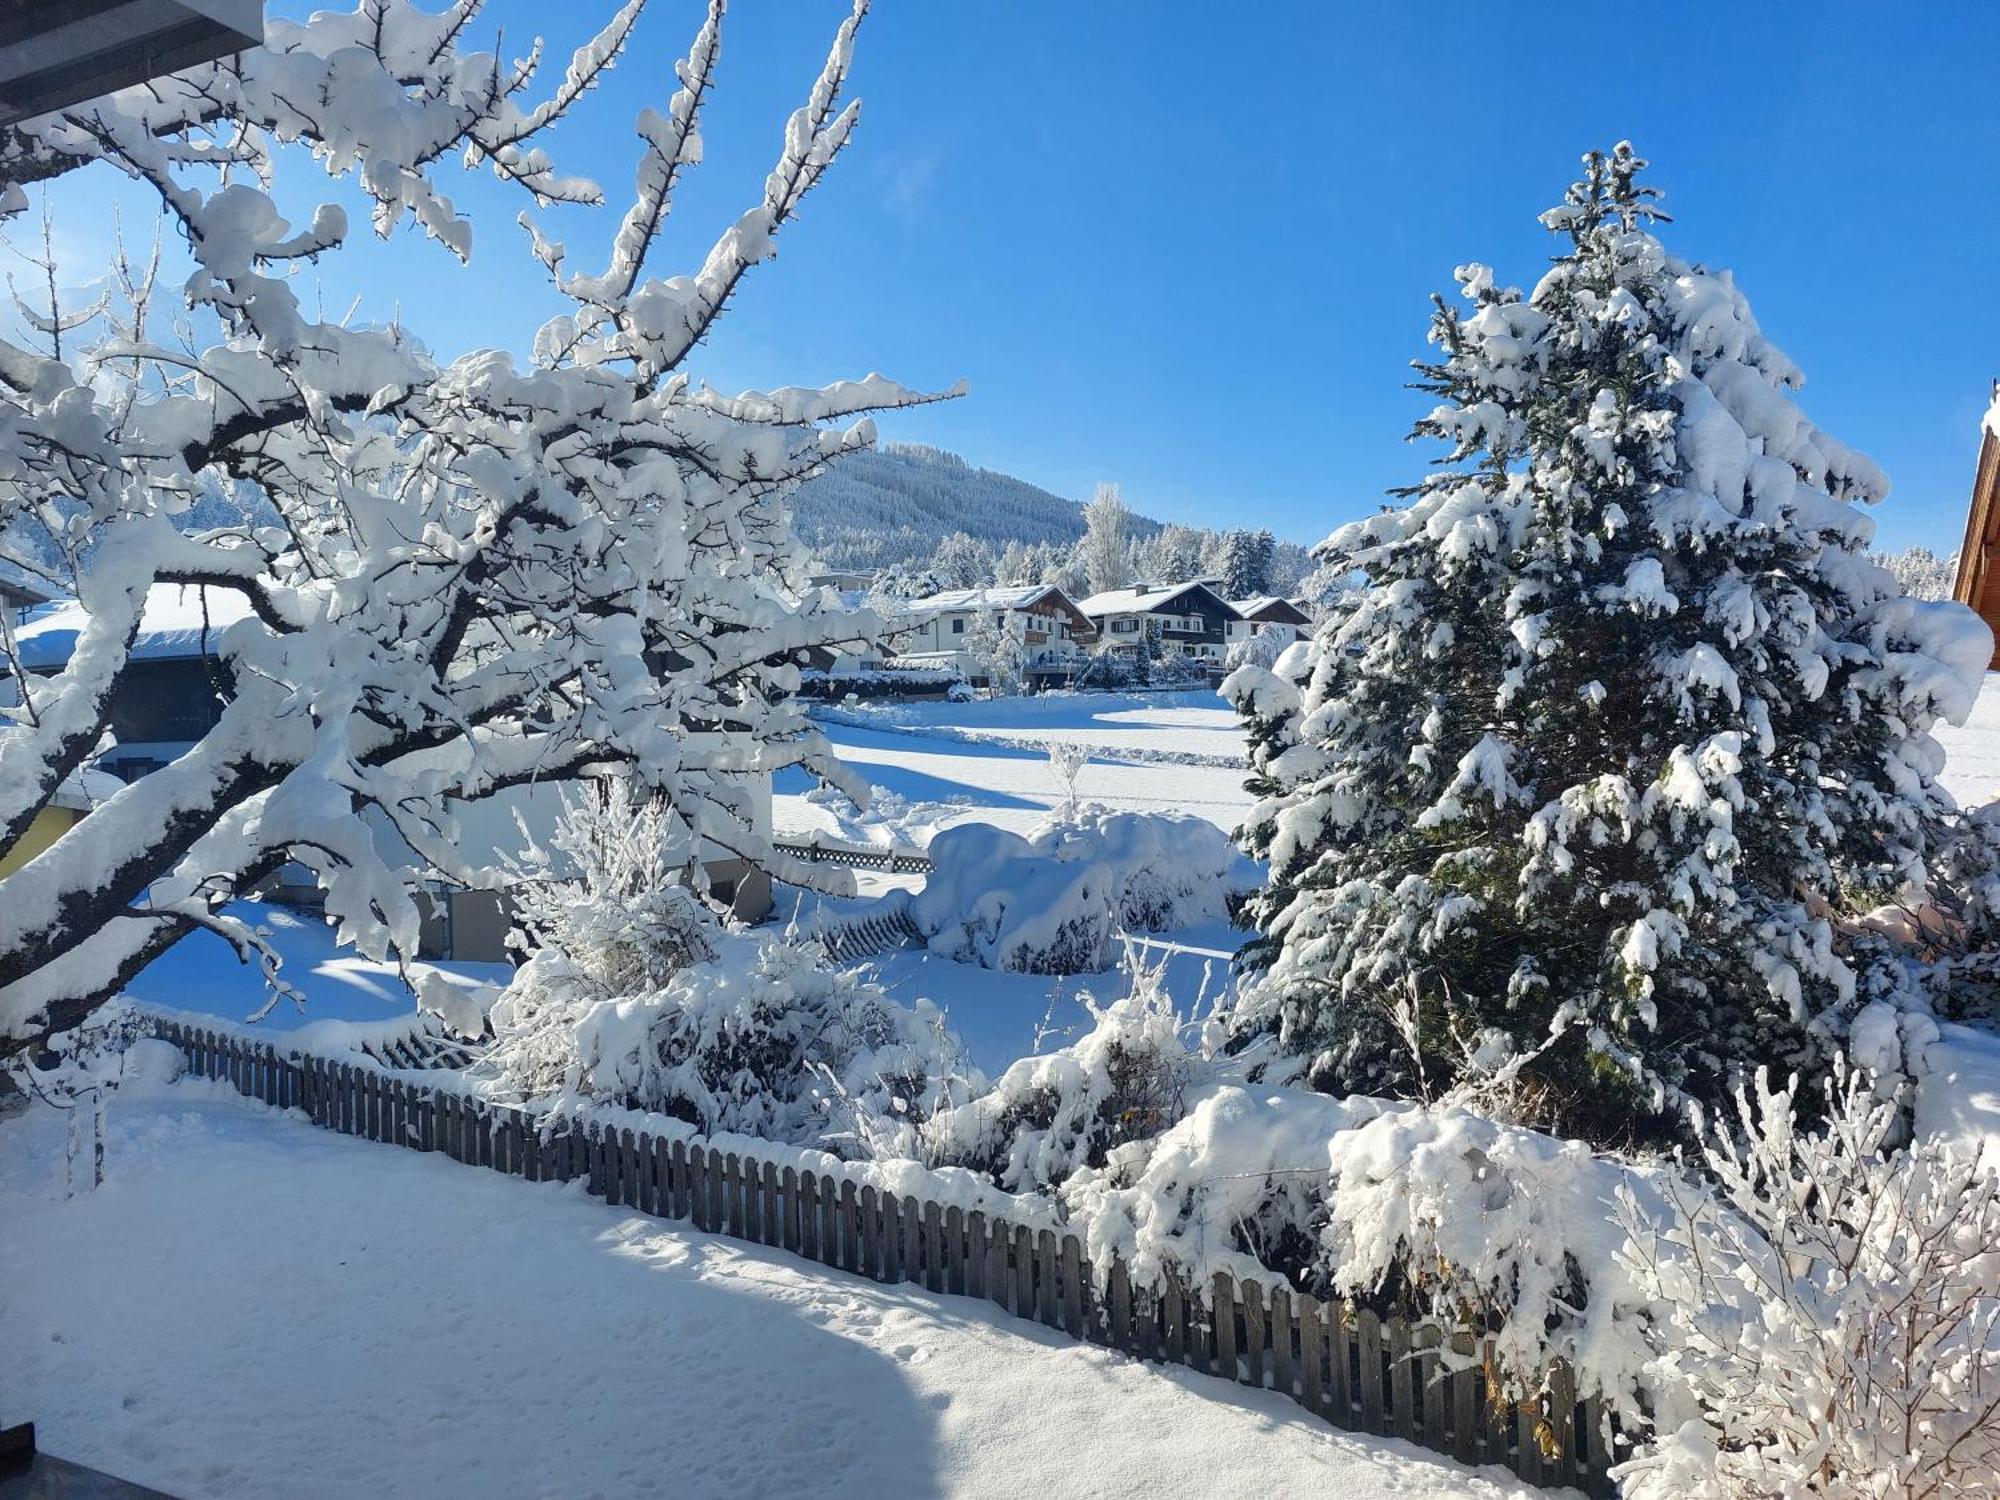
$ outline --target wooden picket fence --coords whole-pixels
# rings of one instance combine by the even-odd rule
[[[750,1151],[575,1119],[547,1129],[526,1111],[487,1102],[421,1075],[386,1071],[365,1060],[340,1061],[155,1016],[152,1031],[184,1052],[190,1069],[273,1106],[298,1108],[323,1127],[538,1181],[587,1179],[588,1191],[616,1205],[773,1248],[882,1282],[916,1282],[934,1293],[984,1298],[1017,1316],[1142,1359],[1173,1364],[1284,1395],[1338,1428],[1406,1439],[1463,1462],[1504,1466],[1530,1482],[1611,1496],[1612,1426],[1597,1399],[1577,1400],[1567,1367],[1554,1365],[1542,1398],[1518,1403],[1492,1396],[1474,1335],[1290,1290],[1281,1279],[1215,1276],[1203,1297],[1173,1275],[1143,1286],[1115,1259],[1100,1284],[1076,1235],[884,1191],[838,1175],[760,1159]],[[1440,1350],[1447,1340],[1458,1356],[1447,1369]]]
[[[923,945],[923,935],[906,910],[864,912],[853,917],[828,919],[812,934],[835,963],[846,964],[869,958],[896,947],[919,947]]]

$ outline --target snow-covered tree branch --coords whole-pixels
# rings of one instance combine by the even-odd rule
[[[713,0],[665,110],[641,112],[638,180],[602,273],[577,273],[524,211],[530,246],[572,308],[543,327],[528,361],[488,348],[440,362],[402,327],[356,328],[312,315],[286,274],[300,260],[339,252],[351,232],[341,207],[323,203],[302,227],[278,211],[272,181],[313,159],[369,197],[378,234],[413,223],[463,261],[473,232],[442,190],[443,164],[488,165],[535,206],[603,204],[597,186],[559,173],[541,142],[631,42],[640,0],[619,8],[539,103],[526,101],[540,62],[463,49],[477,0],[431,15],[401,0],[364,0],[354,11],[268,24],[268,47],[26,123],[0,142],[6,210],[26,205],[19,184],[67,171],[116,169],[151,186],[192,261],[183,301],[215,338],[189,351],[152,339],[143,307],[90,344],[57,314],[46,351],[0,340],[0,556],[74,593],[86,620],[61,669],[21,679],[0,731],[0,848],[10,844],[99,745],[151,590],[166,583],[241,597],[248,613],[217,634],[232,686],[215,725],[189,753],[112,798],[0,885],[0,1056],[78,1019],[192,925],[229,925],[220,905],[290,858],[312,867],[344,935],[370,954],[414,952],[418,922],[409,866],[381,854],[385,827],[444,879],[478,881],[454,849],[451,802],[621,763],[697,839],[760,854],[743,777],[794,763],[839,778],[828,748],[785,697],[801,652],[871,639],[873,615],[840,613],[805,588],[784,497],[789,488],[874,437],[868,413],[933,399],[880,377],[726,397],[693,381],[682,366],[853,135],[858,107],[844,98],[863,0],[840,26],[824,67],[789,120],[760,201],[722,232],[692,276],[654,264],[675,183],[701,156],[699,124],[721,51],[723,3]],[[193,500],[216,486],[246,486],[274,522],[198,530],[183,524]]]

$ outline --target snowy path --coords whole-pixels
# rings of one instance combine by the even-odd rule
[[[316,1130],[198,1083],[115,1104],[107,1186],[65,1205],[52,1190],[62,1131],[44,1108],[0,1127],[0,1411],[36,1420],[45,1449],[184,1496],[589,1495],[1282,1495],[1527,1499],[1537,1493],[1497,1471],[1471,1471],[1396,1442],[1345,1437],[1304,1418],[1290,1403],[1075,1345],[962,1300],[873,1284],[587,1202],[576,1187],[531,1185]]]

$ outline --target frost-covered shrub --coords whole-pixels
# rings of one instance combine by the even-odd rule
[[[1298,638],[1291,626],[1264,623],[1252,634],[1229,647],[1224,665],[1232,671],[1247,664],[1267,669],[1271,668],[1279,658]]]
[[[612,777],[565,794],[546,849],[521,824],[526,850],[510,869],[508,890],[522,935],[530,946],[562,954],[572,979],[592,985],[602,997],[657,988],[682,967],[713,957],[718,922],[685,883],[691,875],[690,836],[662,799],[636,792],[627,777]]]
[[[909,913],[935,953],[1013,972],[1067,974],[1102,971],[1114,960],[1112,939],[1118,930],[1165,931],[1224,918],[1229,895],[1255,883],[1251,868],[1222,832],[1203,819],[1177,814],[1114,812],[1089,804],[1063,812],[1025,837],[987,824],[966,824],[940,832],[927,847],[933,868],[919,893],[889,898]]]
[[[1922,1138],[1904,1151],[1886,1150],[1900,1126],[1898,1113],[1861,1074],[1837,1066],[1824,1087],[1822,1128],[1798,1129],[1798,1082],[1774,1089],[1764,1071],[1735,1100],[1735,1123],[1703,1135],[1702,1159],[1713,1184],[1680,1179],[1664,1202],[1622,1204],[1628,1269],[1656,1306],[1654,1380],[1664,1405],[1657,1447],[1622,1470],[1623,1493],[1635,1500],[1739,1500],[1774,1495],[1876,1500],[1993,1495],[2000,1470],[2000,1175],[1957,1146]]]
[[[179,1075],[185,1062],[177,1048],[147,1036],[144,1022],[127,1003],[117,1002],[94,1009],[78,1026],[48,1035],[39,1047],[0,1057],[0,1101],[14,1089],[67,1114],[63,1186],[66,1196],[101,1185],[105,1174],[105,1098],[123,1084],[166,1084]]]
[[[857,1135],[895,1143],[947,1101],[970,1093],[981,1083],[937,1010],[926,1001],[904,1008],[855,972],[830,969],[816,944],[736,933],[719,938],[714,958],[679,969],[660,988],[604,998],[564,954],[538,954],[492,1008],[497,1042],[474,1071],[494,1096],[566,1107],[605,1102],[668,1114],[704,1129],[840,1147]]]
[[[1181,1116],[1190,1059],[1180,1035],[1180,1022],[1156,972],[1143,971],[1130,959],[1133,992],[1102,1007],[1084,995],[1094,1024],[1078,1041],[1056,1052],[1019,1059],[982,1095],[932,1118],[922,1133],[927,1153],[935,1163],[977,1170],[1009,1192],[1057,1189],[1084,1169],[1100,1167],[1122,1145],[1156,1136]]]
[[[1072,817],[1080,805],[1077,789],[1078,779],[1092,757],[1089,745],[1074,741],[1056,741],[1049,744],[1047,751],[1051,772],[1062,788],[1064,795],[1056,810],[1057,817]]]

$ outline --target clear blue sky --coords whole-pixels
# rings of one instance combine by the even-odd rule
[[[1493,263],[1504,280],[1531,285],[1553,245],[1534,216],[1559,197],[1582,150],[1630,136],[1666,192],[1674,249],[1736,271],[1765,328],[1807,371],[1804,407],[1822,426],[1885,464],[1896,491],[1878,513],[1884,544],[1957,545],[1990,378],[2000,373],[2000,114],[1992,99],[2000,10],[1990,5],[1680,5],[1581,18],[1574,7],[881,1],[862,31],[856,80],[865,108],[857,141],[695,364],[723,388],[818,382],[877,369],[915,385],[970,381],[968,399],[884,424],[885,437],[932,442],[1075,497],[1110,478],[1142,512],[1219,526],[1256,522],[1308,542],[1420,474],[1428,452],[1403,440],[1423,400],[1402,387],[1422,344],[1428,298],[1467,259]],[[329,308],[362,295],[365,316],[403,316],[442,354],[497,343],[522,350],[556,306],[513,223],[519,196],[484,176],[454,192],[477,226],[469,272],[412,233],[333,258],[324,274]],[[715,230],[750,202],[843,9],[835,0],[741,0],[727,30],[720,92],[707,119],[708,162],[681,195],[665,271],[693,269]],[[655,0],[617,74],[550,142],[561,166],[596,177],[621,202],[636,157],[628,122],[640,104],[663,104],[700,8],[689,0]],[[599,8],[497,0],[480,24],[504,27],[509,53],[547,29],[554,75]],[[105,183],[59,189],[64,265],[89,257],[112,192]],[[582,263],[598,262],[616,215],[561,211],[544,220]]]

